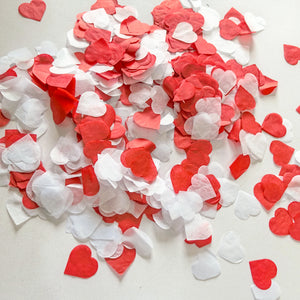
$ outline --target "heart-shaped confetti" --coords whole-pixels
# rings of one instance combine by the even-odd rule
[[[281,116],[279,114],[275,113],[270,113],[272,114],[267,115],[264,120],[262,124],[262,129],[266,132],[273,136],[278,138],[283,137],[286,133],[286,129],[284,125],[282,124],[283,120]]]
[[[23,3],[18,7],[19,12],[23,17],[38,21],[41,21],[42,18],[46,9],[46,3],[42,0],[31,0],[31,2],[29,3]]]
[[[68,275],[84,278],[88,278],[92,276],[97,272],[98,268],[98,264],[97,260],[90,256],[92,255],[91,251],[89,247],[85,245],[79,245],[74,248],[71,252],[65,269],[64,273]]]
[[[270,229],[274,234],[279,235],[288,235],[289,233],[289,229],[293,222],[292,223],[292,219],[287,210],[283,208],[279,208],[275,211],[275,215],[274,217],[270,219],[269,224]]]

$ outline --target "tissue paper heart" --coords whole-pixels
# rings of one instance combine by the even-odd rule
[[[114,259],[112,258],[107,258],[105,259],[108,264],[120,275],[123,275],[129,267],[133,262],[135,258],[136,254],[136,250],[134,249],[129,249],[125,247],[124,248],[123,253],[119,257]]]
[[[280,141],[272,141],[270,145],[270,151],[273,155],[273,159],[274,163],[280,166],[284,166],[284,165],[288,164],[293,154],[295,149],[291,147]]]
[[[243,191],[239,191],[237,198],[235,202],[234,211],[236,216],[241,219],[243,220],[247,220],[250,216],[256,216],[260,213],[261,209],[259,203],[255,197]]]
[[[79,245],[74,248],[71,252],[65,269],[64,274],[83,278],[88,278],[92,276],[97,272],[98,268],[98,261],[91,256],[91,251],[89,247],[85,245]]]
[[[177,40],[181,41],[185,43],[192,43],[196,42],[198,37],[196,33],[193,31],[193,27],[190,23],[184,22],[180,22],[182,23],[178,23],[173,33],[172,37]]]
[[[250,261],[249,264],[253,281],[256,286],[261,289],[265,290],[269,288],[270,288],[272,282],[271,279],[272,279],[276,276],[277,272],[277,268],[275,263],[271,260],[267,259],[262,259],[260,260]]]
[[[296,65],[300,59],[300,48],[296,46],[284,44],[283,46],[284,48],[284,57],[287,62],[292,65]]]
[[[281,116],[279,114],[275,113],[271,113],[266,116],[262,124],[262,129],[266,132],[273,136],[278,138],[283,137],[286,133],[286,129],[284,125],[282,124],[283,120]]]
[[[20,5],[18,9],[20,14],[24,17],[27,18],[38,21],[41,21],[42,18],[46,9],[46,3],[42,0],[33,0],[29,3],[24,3]]]
[[[269,220],[269,227],[272,232],[277,235],[288,235],[290,226],[293,224],[292,219],[287,210],[283,208],[278,208],[275,212],[275,216]]]

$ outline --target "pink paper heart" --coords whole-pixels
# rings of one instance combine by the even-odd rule
[[[46,4],[44,1],[40,0],[33,0],[29,3],[24,3],[19,6],[18,10],[19,12],[23,17],[38,21],[41,21],[42,18],[46,9]]]

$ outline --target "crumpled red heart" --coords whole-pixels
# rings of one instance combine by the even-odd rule
[[[98,264],[97,260],[90,256],[92,255],[91,251],[89,247],[85,245],[79,245],[74,248],[71,252],[65,269],[64,274],[83,278],[88,278],[92,276],[97,272],[98,268]]]
[[[267,290],[271,285],[271,279],[275,277],[277,273],[277,269],[276,265],[272,260],[266,259],[262,259],[260,260],[250,261],[249,264],[253,281],[255,285],[259,288],[263,290]]]
[[[18,10],[19,12],[23,17],[38,21],[41,21],[46,9],[46,3],[42,0],[33,0],[29,3],[23,3],[20,5],[19,6]]]

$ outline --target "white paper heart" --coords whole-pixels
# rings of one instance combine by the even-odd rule
[[[197,38],[198,38],[197,34],[193,31],[193,26],[189,23],[185,22],[181,22],[179,23],[178,23],[174,31],[172,36],[173,38],[186,43],[192,43],[196,42]]]
[[[235,201],[234,211],[235,215],[242,220],[246,220],[251,216],[256,216],[260,213],[261,209],[261,207],[259,203],[255,197],[243,191],[239,191],[236,202]]]

